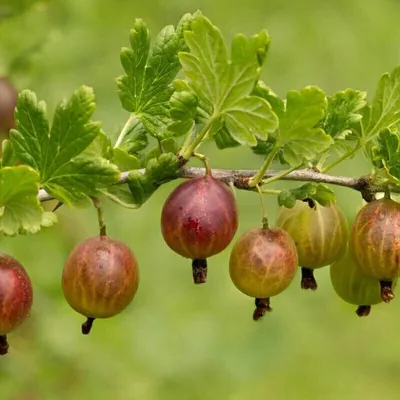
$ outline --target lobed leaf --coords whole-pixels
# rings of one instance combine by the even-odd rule
[[[241,34],[236,35],[232,41],[230,59],[225,41],[220,31],[208,19],[198,12],[191,23],[191,31],[185,32],[185,39],[190,52],[180,52],[179,57],[183,70],[190,86],[199,99],[199,103],[205,103],[202,107],[216,120],[222,117],[223,124],[221,128],[224,132],[215,131],[218,147],[225,147],[238,144],[256,145],[256,138],[267,139],[268,133],[276,130],[278,122],[276,117],[267,101],[257,96],[253,96],[252,92],[260,74],[260,67],[264,59],[270,43],[269,37],[265,29],[253,37],[248,38]],[[229,142],[223,139],[227,139],[230,134]]]
[[[377,138],[375,146],[371,150],[372,157],[372,161],[376,168],[385,170],[389,177],[393,180],[398,184],[400,184],[400,142],[399,133],[395,132],[391,132],[387,130],[382,131]]]
[[[92,89],[83,85],[71,95],[70,99],[59,104],[56,108],[51,129],[47,120],[45,103],[38,101],[36,95],[28,90],[22,91],[18,98],[16,114],[17,124],[17,129],[10,132],[10,143],[18,161],[35,169],[39,172],[41,185],[58,200],[70,205],[89,204],[89,196],[95,195],[99,189],[116,182],[119,177],[119,172],[116,166],[111,164],[106,158],[111,158],[110,141],[101,130],[100,125],[91,120],[95,107],[95,97]]]
[[[371,107],[370,119],[369,120],[366,131],[366,136],[373,136],[379,133],[385,129],[388,129],[400,121],[400,66],[397,66],[390,74],[386,73],[380,78]]]
[[[336,202],[335,194],[333,190],[327,186],[323,184],[319,183],[308,183],[296,188],[287,190],[283,190],[278,196],[278,204],[287,208],[291,208],[295,206],[297,200],[304,201],[308,199],[314,200],[323,206],[328,206],[331,204]]]
[[[124,48],[121,52],[121,63],[126,74],[117,78],[118,93],[123,107],[128,111],[135,114],[141,122],[146,131],[157,138],[162,138],[170,123],[169,110],[169,100],[174,91],[172,84],[173,80],[181,68],[178,57],[178,52],[187,48],[183,36],[184,31],[189,29],[192,16],[186,13],[181,19],[176,29],[172,26],[167,26],[159,33],[154,42],[153,46],[150,45],[150,33],[143,21],[139,19],[135,21],[134,27],[130,34],[131,49]]]
[[[327,103],[324,92],[317,87],[313,86],[309,86],[299,91],[292,90],[288,92],[285,107],[283,114],[279,114],[279,131],[277,135],[279,142],[283,148],[283,157],[290,165],[295,166],[299,165],[305,161],[309,161],[313,159],[331,146],[333,142],[332,138],[323,131],[323,129],[316,127],[317,123],[322,119],[325,114]]]
[[[7,235],[15,235],[18,233],[35,233],[39,231],[42,225],[43,211],[41,204],[38,199],[39,183],[39,174],[35,170],[28,166],[15,166],[13,167],[5,167],[0,169],[0,233]]]

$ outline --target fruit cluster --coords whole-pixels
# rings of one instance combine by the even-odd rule
[[[350,233],[346,217],[337,205],[322,206],[311,199],[297,200],[292,208],[281,207],[276,222],[276,227],[270,228],[265,218],[261,228],[256,228],[244,233],[233,246],[229,263],[230,277],[235,286],[243,293],[255,299],[256,308],[252,319],[257,320],[270,310],[270,298],[283,292],[294,280],[299,265],[302,273],[301,284],[302,289],[318,289],[313,270],[330,265],[330,275],[334,290],[344,301],[358,306],[357,315],[368,316],[372,305],[382,302],[388,302],[394,298],[393,289],[400,274],[400,204],[386,197],[371,202],[359,211]],[[194,283],[205,283],[207,274],[207,258],[224,250],[232,240],[238,227],[238,215],[234,195],[227,185],[208,175],[185,182],[175,189],[166,201],[162,213],[162,230],[165,241],[172,250],[184,257],[192,259]]]
[[[276,227],[270,228],[265,217],[261,227],[252,229],[244,233],[233,246],[230,257],[229,268],[231,280],[240,291],[255,299],[256,308],[252,319],[257,320],[270,310],[270,298],[283,292],[293,282],[299,265],[302,271],[301,288],[314,290],[318,287],[312,271],[330,264],[330,275],[334,290],[344,301],[358,306],[357,315],[367,317],[372,306],[383,301],[388,302],[394,298],[393,290],[400,272],[400,204],[386,197],[372,202],[362,208],[357,215],[350,232],[344,215],[337,205],[323,206],[311,200],[297,201],[292,208],[281,207],[276,222]],[[238,225],[238,210],[233,190],[225,183],[215,178],[208,172],[205,176],[189,180],[181,184],[170,194],[162,210],[161,221],[162,234],[168,246],[181,256],[192,259],[193,278],[196,285],[207,281],[207,258],[223,251],[233,241]],[[88,318],[82,326],[82,334],[88,334],[95,319],[112,317],[124,310],[132,301],[137,291],[139,282],[138,264],[135,255],[125,244],[107,236],[103,219],[99,215],[100,235],[87,239],[75,247],[66,260],[62,275],[62,289],[66,300],[73,309]],[[28,317],[32,304],[32,284],[23,266],[10,255],[0,254],[0,354],[6,354],[8,350],[7,334],[15,329]]]

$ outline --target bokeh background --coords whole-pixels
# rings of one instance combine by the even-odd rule
[[[109,234],[124,241],[135,251],[140,263],[141,284],[134,302],[121,315],[109,320],[97,321],[91,334],[85,338],[79,331],[83,318],[69,308],[62,296],[60,278],[64,260],[76,243],[97,232],[95,210],[58,210],[60,224],[33,236],[1,239],[1,251],[8,252],[25,264],[32,278],[35,292],[34,306],[30,321],[9,337],[12,347],[10,354],[0,359],[0,400],[133,399],[192,400],[302,399],[309,400],[399,399],[398,379],[400,371],[400,300],[373,308],[371,317],[359,319],[353,307],[342,302],[334,293],[329,280],[329,267],[318,271],[319,290],[314,293],[299,289],[299,275],[288,290],[271,302],[274,310],[259,323],[252,322],[253,301],[236,290],[230,281],[228,271],[229,250],[209,260],[209,282],[199,288],[192,284],[190,262],[171,252],[162,240],[159,223],[161,206],[177,181],[164,186],[139,210],[127,210],[110,203],[106,207]],[[55,0],[29,5],[33,1],[0,0],[0,16],[15,15],[0,22],[0,73],[8,74],[19,88],[30,88],[47,101],[50,113],[58,102],[83,83],[94,87],[98,103],[96,115],[108,133],[115,136],[127,117],[118,100],[114,78],[122,73],[119,61],[120,47],[128,45],[128,34],[135,18],[142,17],[155,35],[166,24],[175,24],[183,13],[201,9],[223,32],[228,40],[239,31],[250,35],[266,27],[273,38],[263,77],[282,97],[290,89],[299,89],[308,84],[316,84],[329,93],[350,87],[373,92],[379,76],[400,63],[400,2],[396,0],[312,0],[292,1],[270,0],[128,0]],[[218,151],[211,145],[204,147],[214,167],[237,168],[256,168],[263,161],[246,149]],[[239,192],[238,199],[240,210],[240,226],[237,236],[260,223],[259,199],[252,193]],[[361,204],[359,194],[338,187],[338,200],[350,221]],[[368,172],[368,166],[361,156],[336,168],[335,173],[356,176]],[[266,200],[271,221],[276,217],[277,201],[269,196]],[[275,184],[279,189],[290,184]]]

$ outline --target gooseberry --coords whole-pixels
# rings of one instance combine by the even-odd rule
[[[207,175],[189,180],[178,186],[168,197],[162,210],[161,221],[162,234],[165,241],[170,248],[181,256],[192,259],[193,280],[195,284],[205,283],[207,279],[207,258],[223,251],[231,242],[236,232],[238,225],[238,215],[236,201],[233,191],[223,182],[207,174]]]
[[[313,270],[319,268],[329,265],[342,257],[346,251],[348,239],[348,226],[347,221],[343,213],[337,205],[323,206],[313,201],[311,203],[307,201],[296,201],[295,207],[291,208],[281,207],[278,214],[276,225],[288,232],[294,239],[298,253],[299,263],[302,273],[301,288],[306,289],[317,290],[317,283],[314,277]]]
[[[288,287],[293,280],[297,271],[298,259],[295,243],[288,233],[279,228],[264,228],[252,229],[243,234],[235,244],[231,252],[229,265],[230,277],[235,286],[243,293],[251,297],[255,298],[256,309],[253,314],[253,320],[259,320],[267,311],[271,311],[270,304],[270,298],[279,294]]]
[[[94,320],[98,318],[107,318],[117,315],[131,303],[138,289],[139,280],[137,260],[133,252],[122,242],[104,235],[100,235],[85,240],[74,248],[67,259],[62,273],[62,287],[65,298],[73,309],[88,319],[82,326],[82,334],[89,334]]]
[[[24,322],[29,315],[33,300],[33,293],[31,281],[26,271],[19,261],[7,254],[1,253],[0,256],[0,355],[4,355],[8,353],[9,346],[7,339],[7,334],[14,330]]]
[[[330,276],[333,287],[338,296],[346,302],[358,306],[356,313],[359,316],[368,316],[372,306],[382,302],[380,285],[377,280],[367,275],[365,275],[352,256],[351,252],[348,252],[344,257],[334,263],[330,267]]]
[[[356,261],[364,273],[380,281],[381,289],[381,296],[383,301],[388,302],[394,298],[392,290],[392,282],[400,275],[400,204],[388,198],[383,198],[378,200],[373,201],[362,208],[358,213],[352,226],[350,248]]]

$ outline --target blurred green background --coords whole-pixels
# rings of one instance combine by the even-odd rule
[[[115,318],[96,322],[93,332],[87,338],[80,334],[83,318],[70,309],[63,299],[59,282],[63,263],[74,244],[97,232],[95,210],[58,210],[60,224],[35,236],[1,239],[1,250],[12,254],[26,266],[32,278],[35,292],[34,306],[30,320],[9,337],[12,348],[9,355],[0,359],[0,400],[131,399],[245,400],[250,399],[397,399],[400,368],[400,344],[397,331],[400,327],[400,301],[374,307],[369,318],[357,318],[353,307],[342,302],[334,293],[329,280],[329,267],[316,271],[320,289],[314,293],[300,290],[299,275],[289,289],[271,301],[274,311],[257,324],[252,321],[253,301],[236,290],[230,281],[228,271],[229,250],[209,260],[209,279],[206,285],[195,287],[192,282],[190,263],[169,250],[162,240],[159,224],[161,206],[177,181],[162,187],[140,210],[132,211],[108,203],[106,209],[109,234],[126,242],[139,258],[141,281],[137,296],[127,310]],[[128,34],[135,17],[143,18],[154,34],[167,24],[176,24],[181,14],[200,9],[230,38],[239,31],[250,35],[266,27],[273,38],[263,77],[282,97],[290,89],[299,89],[308,84],[316,84],[329,93],[348,87],[373,91],[379,76],[400,63],[400,2],[396,0],[312,0],[294,1],[268,0],[150,0],[141,2],[124,0],[73,0],[40,2],[29,8],[29,1],[0,1],[0,15],[17,15],[0,23],[0,72],[9,74],[19,88],[30,88],[48,103],[49,110],[81,84],[94,86],[98,104],[96,118],[102,121],[105,130],[115,136],[128,116],[119,104],[114,78],[122,73],[119,63],[119,48],[128,45]],[[245,148],[218,152],[212,145],[203,149],[211,157],[212,167],[255,168],[263,161]],[[238,199],[240,210],[240,226],[237,236],[260,223],[259,200],[255,194],[239,192]],[[338,200],[350,221],[361,204],[359,194],[337,188]],[[363,158],[356,158],[337,168],[334,172],[355,176],[369,171]],[[271,220],[275,218],[277,207],[275,197],[266,199]],[[276,184],[277,188],[290,185]]]

